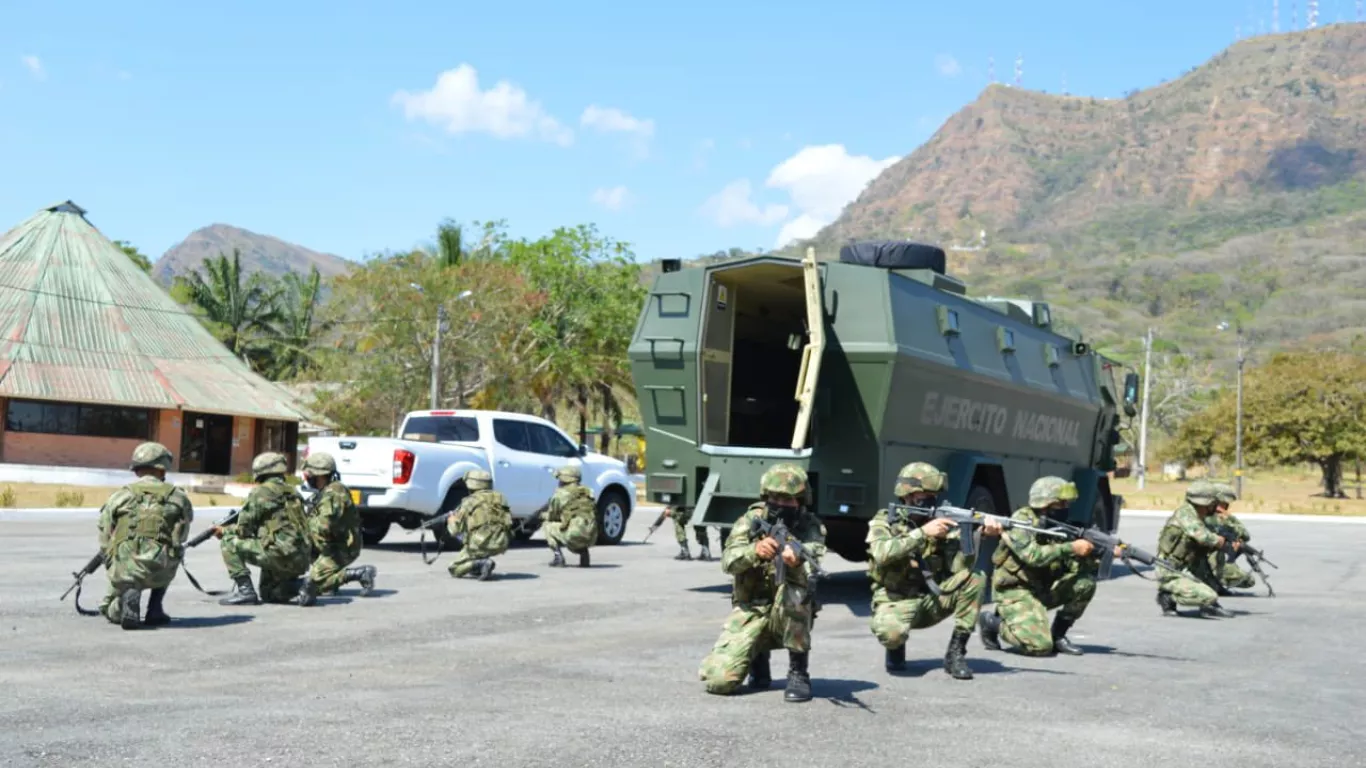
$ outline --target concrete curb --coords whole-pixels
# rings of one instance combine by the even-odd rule
[[[1269,513],[1243,513],[1235,511],[1234,515],[1240,520],[1247,521],[1285,521],[1325,523],[1366,524],[1366,516],[1308,515]],[[1175,511],[1123,509],[1120,516],[1121,522],[1127,517],[1152,518],[1167,518]]]

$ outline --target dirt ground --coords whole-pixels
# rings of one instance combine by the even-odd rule
[[[1355,476],[1351,471],[1344,478],[1346,499],[1323,498],[1319,473],[1306,471],[1253,472],[1244,476],[1244,491],[1240,500],[1233,505],[1232,512],[1366,516],[1366,501],[1360,498]],[[1176,509],[1191,481],[1173,482],[1150,476],[1144,490],[1138,490],[1133,477],[1112,480],[1112,489],[1125,497],[1125,507],[1133,509]],[[1222,476],[1214,479],[1233,484],[1232,477]],[[1366,495],[1366,488],[1360,488],[1361,495]]]
[[[25,483],[0,483],[0,508],[53,508],[57,507],[98,508],[117,489],[110,487]],[[212,494],[190,493],[191,503],[197,507],[230,506],[239,503],[239,498],[226,494]]]

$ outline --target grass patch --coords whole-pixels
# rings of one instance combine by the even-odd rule
[[[1281,471],[1255,474],[1244,477],[1244,491],[1242,497],[1231,506],[1233,513],[1262,513],[1296,515],[1366,516],[1366,500],[1358,499],[1353,477],[1349,473],[1344,490],[1349,499],[1324,499],[1317,475],[1307,472]],[[1149,480],[1145,489],[1138,490],[1134,478],[1111,479],[1112,491],[1125,497],[1125,506],[1132,509],[1173,510],[1182,503],[1189,482],[1174,482],[1163,479]],[[1231,484],[1231,478],[1215,478]]]
[[[0,488],[0,508],[32,509],[37,508],[98,508],[118,489],[114,487],[88,486],[73,486],[57,484],[13,483]],[[188,493],[193,506],[219,506],[223,497],[198,493]],[[240,503],[235,496],[227,500],[229,505]]]

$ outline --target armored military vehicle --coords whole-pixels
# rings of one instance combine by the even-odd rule
[[[693,510],[694,524],[729,527],[757,497],[760,475],[772,465],[785,462],[805,467],[811,480],[813,508],[826,524],[828,547],[850,561],[866,561],[866,523],[890,500],[895,474],[908,461],[928,461],[949,473],[948,503],[1006,515],[1025,503],[1033,480],[1048,474],[1074,479],[1080,492],[1070,518],[1117,530],[1122,500],[1111,493],[1108,476],[1122,410],[1132,416],[1138,383],[1136,374],[1125,375],[1123,393],[1116,388],[1117,365],[1083,343],[1055,332],[1047,303],[1015,299],[969,298],[964,283],[946,274],[946,254],[939,247],[896,241],[843,245],[837,261],[817,261],[811,249],[803,260],[766,256],[685,268],[677,261],[665,262],[643,306],[629,353],[647,439],[646,491],[649,501]]]

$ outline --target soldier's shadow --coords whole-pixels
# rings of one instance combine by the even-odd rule
[[[255,616],[250,614],[228,614],[215,616],[201,616],[174,618],[171,623],[157,629],[191,629],[226,626],[246,623],[254,620]]]
[[[855,707],[876,715],[876,711],[855,695],[861,692],[879,688],[878,684],[864,680],[842,679],[812,678],[812,685],[813,698],[821,698],[836,706],[843,708]]]
[[[1007,666],[993,659],[968,656],[965,660],[974,675],[1010,674],[1023,673],[1038,673],[1052,675],[1068,675],[1072,673],[1055,670]],[[889,676],[903,678],[919,678],[937,670],[943,675],[943,662],[941,657],[936,659],[927,659],[907,660],[906,668],[901,671],[888,671]]]
[[[1189,658],[1121,651],[1111,646],[1086,644],[1076,644],[1078,648],[1088,655],[1110,655],[1129,658],[1141,658],[1167,661],[1186,662],[1193,661]]]

